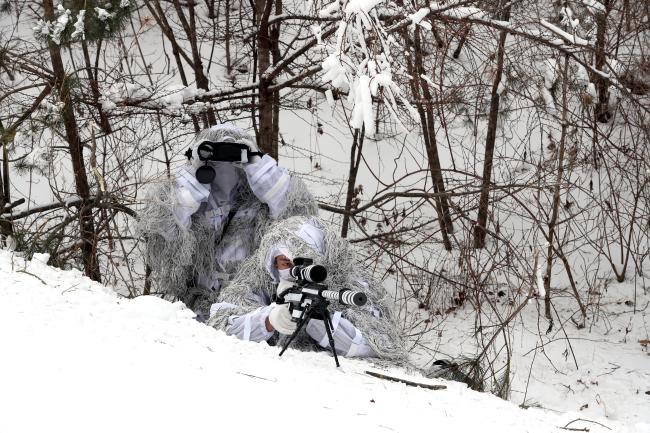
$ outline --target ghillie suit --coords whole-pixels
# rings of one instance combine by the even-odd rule
[[[202,141],[243,143],[256,148],[253,138],[242,130],[231,125],[225,124],[201,131],[193,142],[191,163],[179,168],[174,179],[159,181],[150,188],[138,222],[139,233],[145,240],[145,259],[152,272],[152,279],[159,292],[182,301],[202,319],[206,319],[211,304],[216,301],[221,287],[225,286],[239,268],[240,263],[256,250],[264,233],[273,221],[296,215],[316,215],[318,210],[316,202],[301,180],[291,176],[267,155],[255,163],[241,165],[225,162],[209,162],[218,174],[211,184],[200,184],[194,174],[196,168],[207,163],[200,161],[195,150]]]
[[[328,277],[324,282],[332,290],[348,288],[365,292],[369,300],[363,307],[345,306],[333,303],[330,309],[335,309],[361,332],[370,347],[378,357],[398,364],[406,360],[406,355],[401,329],[394,318],[388,294],[379,282],[375,281],[364,265],[360,263],[352,245],[340,237],[334,227],[314,217],[298,216],[275,222],[267,227],[267,232],[262,238],[257,252],[242,263],[236,276],[221,292],[219,301],[230,306],[213,312],[208,324],[224,331],[229,327],[231,317],[244,315],[269,304],[276,290],[278,272],[274,265],[274,257],[289,252],[293,258],[300,257],[312,258],[314,263],[327,267]],[[291,345],[298,348],[319,348],[303,329]],[[289,336],[281,335],[279,343],[284,344]]]

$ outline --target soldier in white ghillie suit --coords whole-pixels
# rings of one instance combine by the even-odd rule
[[[335,231],[315,217],[318,212],[317,204],[301,180],[291,176],[269,156],[260,154],[253,137],[234,125],[224,124],[199,132],[188,153],[189,164],[178,169],[174,179],[157,184],[150,193],[139,221],[140,234],[146,239],[146,261],[152,271],[152,277],[161,292],[178,298],[196,313],[199,320],[205,321],[211,312],[210,324],[242,339],[256,341],[269,340],[277,331],[285,335],[294,329],[285,306],[270,305],[270,298],[280,278],[275,258],[283,255],[287,259],[302,256],[314,258],[316,263],[327,266],[330,276],[327,282],[331,288],[348,287],[367,292],[368,304],[362,308],[347,308],[333,315],[335,345],[339,353],[350,356],[376,356],[393,359],[403,358],[403,346],[388,307],[383,289],[361,270],[348,243],[336,236]],[[297,343],[326,347],[327,339],[322,321],[312,320]],[[241,161],[215,161],[204,153],[206,143],[213,152],[242,148]]]
[[[285,340],[296,330],[296,323],[291,321],[288,304],[277,305],[271,302],[280,281],[284,286],[291,281],[288,271],[295,257],[312,258],[314,263],[327,267],[328,276],[325,282],[330,290],[337,291],[346,288],[364,292],[367,296],[367,303],[362,307],[333,304],[332,321],[334,344],[338,354],[349,357],[377,357],[400,363],[405,360],[405,351],[399,326],[393,318],[390,299],[380,283],[376,282],[359,261],[352,245],[339,236],[335,228],[316,217],[295,216],[271,224],[256,253],[244,262],[232,282],[222,290],[219,301],[212,306],[209,324],[243,340],[263,341],[271,339],[277,330]],[[330,348],[323,320],[311,319],[294,341],[297,347],[310,348]]]

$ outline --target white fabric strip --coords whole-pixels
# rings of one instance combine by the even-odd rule
[[[331,319],[332,323],[332,335],[334,335],[338,327],[341,317],[341,312],[337,311],[333,316]],[[318,344],[322,347],[329,347],[329,339],[326,331],[325,330],[325,334]],[[324,326],[328,326],[327,325],[325,321],[323,322]],[[356,332],[356,327],[355,330]],[[356,339],[356,334],[355,337]]]
[[[266,203],[270,202],[275,195],[279,192],[284,189],[284,187],[289,183],[290,177],[288,173],[283,173],[281,177],[271,189],[264,194],[263,198]]]

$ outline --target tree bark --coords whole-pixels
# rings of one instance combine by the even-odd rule
[[[444,247],[449,252],[452,248],[449,234],[453,232],[453,228],[445,185],[440,162],[435,131],[435,120],[432,107],[433,101],[431,93],[428,88],[428,83],[421,77],[424,73],[424,63],[421,50],[420,31],[416,29],[413,44],[414,55],[413,64],[409,66],[410,74],[414,77],[411,81],[411,87],[415,99],[415,103],[420,117],[429,167],[434,188],[434,192],[440,194],[434,201],[440,224]]]
[[[2,164],[0,167],[0,209],[4,209],[6,205],[11,204],[10,189],[9,161],[5,133],[1,120],[0,121],[0,144],[2,147]],[[0,244],[2,246],[7,237],[13,235],[13,225],[11,221],[7,220],[0,220]]]
[[[609,14],[611,10],[611,0],[603,0],[604,12],[599,11],[595,14],[596,28],[595,65],[596,70],[606,73],[611,72],[605,69],[606,64],[607,22]],[[609,106],[609,80],[598,74],[594,74],[593,76],[596,87],[598,98],[596,105],[595,113],[596,120],[601,123],[607,123],[611,117]]]
[[[100,95],[99,87],[97,77],[97,70],[93,70],[89,54],[88,47],[85,41],[81,42],[85,64],[86,72],[89,82],[93,98],[93,102],[98,111],[100,120],[100,124],[102,131],[106,134],[112,133],[112,129],[107,115],[104,111],[101,104],[99,103]]]
[[[360,164],[365,134],[365,125],[360,129],[362,130],[356,129],[354,133],[350,157],[350,163],[345,207],[344,209],[346,213],[343,216],[341,235],[342,238],[346,238],[348,233],[352,207],[352,202],[354,198],[354,193],[358,171]]]
[[[268,88],[272,83],[268,75],[268,70],[271,65],[271,58],[272,44],[270,32],[269,18],[274,4],[274,0],[257,0],[258,23],[257,46],[258,64],[257,62],[259,83],[258,94],[259,120],[259,129],[258,146],[264,152],[269,154],[277,160],[278,156],[277,141],[274,147],[273,130],[274,92]]]
[[[505,44],[507,33],[503,30],[499,36],[497,56],[497,67],[492,85],[489,116],[484,158],[481,195],[480,195],[477,221],[474,227],[474,248],[483,248],[485,244],[491,178],[498,116],[500,101],[499,87],[502,79],[505,50]],[[502,21],[508,21],[510,14],[510,6],[506,6],[501,17]]]
[[[92,212],[92,205],[90,199],[90,188],[87,177],[83,155],[83,148],[73,108],[70,90],[59,46],[48,40],[48,44],[55,81],[55,87],[58,91],[62,106],[61,114],[73,168],[76,189],[77,193],[82,200],[82,204],[79,209],[81,248],[85,275],[96,281],[102,281],[96,253],[96,236]],[[45,21],[55,21],[54,8],[52,0],[43,0],[44,14]]]
[[[196,85],[198,89],[209,90],[209,79],[205,74],[203,68],[202,59],[199,51],[198,42],[196,31],[196,22],[194,2],[187,2],[189,21],[185,15],[179,0],[172,0],[180,21],[188,39],[190,45],[192,57],[192,67],[194,71]],[[208,108],[204,115],[204,127],[212,126],[217,124],[215,113],[212,108]]]
[[[278,161],[279,156],[279,135],[280,113],[280,89],[276,90],[273,90],[273,101],[272,132],[271,140],[272,148],[272,153]],[[270,37],[272,44],[271,51],[273,66],[277,65],[281,58],[279,46],[281,20],[271,25],[270,33]],[[275,0],[275,15],[282,15],[282,0]]]
[[[557,228],[557,224],[559,212],[561,185],[563,181],[564,171],[564,160],[566,144],[567,124],[566,118],[568,109],[567,105],[568,67],[568,56],[565,56],[565,64],[563,69],[561,129],[561,133],[558,154],[556,180],[553,189],[552,214],[548,226],[548,240],[546,270],[544,278],[545,302],[545,317],[550,321],[552,327],[551,300],[550,292],[551,288],[551,279],[554,254],[553,244]]]

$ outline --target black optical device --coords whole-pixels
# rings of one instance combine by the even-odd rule
[[[249,163],[251,157],[256,155],[260,156],[264,155],[260,152],[251,152],[250,147],[242,143],[230,142],[224,142],[202,141],[197,148],[197,153],[200,161],[204,161],[205,165],[198,168],[196,172],[197,179],[200,183],[209,184],[214,180],[216,173],[213,168],[208,165],[208,161],[233,162]],[[190,159],[192,158],[192,150],[189,148],[185,155]]]
[[[327,278],[327,271],[325,267],[321,265],[314,265],[312,259],[298,257],[293,260],[294,266],[290,270],[290,275],[294,278],[299,281],[303,280],[307,282],[316,283],[321,283]]]
[[[275,302],[279,304],[288,303],[292,321],[297,323],[296,331],[292,334],[280,353],[281,357],[301,329],[311,319],[323,319],[331,350],[337,367],[340,366],[338,359],[332,334],[333,328],[328,308],[330,301],[335,301],[344,305],[361,307],[367,303],[367,297],[365,293],[349,289],[342,289],[338,291],[328,289],[327,285],[319,284],[327,278],[327,269],[321,265],[314,265],[312,259],[304,258],[294,258],[294,264],[289,273],[296,278],[296,284],[286,289],[276,296]]]

